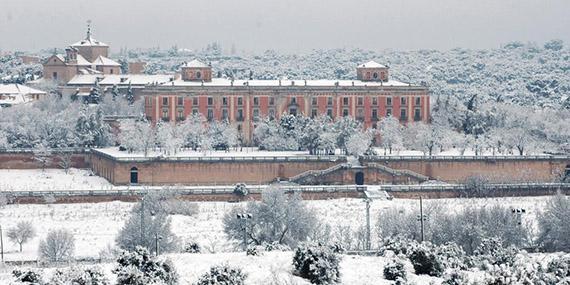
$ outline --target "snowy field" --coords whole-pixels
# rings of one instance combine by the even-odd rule
[[[93,175],[90,170],[78,169],[71,168],[67,175],[63,169],[46,169],[43,171],[40,169],[0,169],[0,191],[27,191],[70,190],[104,190],[112,188],[112,185],[105,179],[101,177]]]
[[[226,263],[243,268],[249,275],[247,284],[269,284],[270,280],[276,276],[293,284],[308,284],[307,282],[290,274],[292,267],[292,252],[278,252],[266,253],[260,257],[245,256],[244,252],[236,252],[237,248],[236,244],[227,240],[223,232],[222,219],[223,215],[232,208],[244,204],[219,202],[205,202],[195,205],[198,210],[194,216],[173,215],[172,220],[173,232],[184,241],[196,241],[204,248],[204,254],[170,254],[181,276],[182,284],[191,284],[212,265]],[[116,235],[128,217],[130,211],[134,203],[110,202],[93,204],[16,205],[8,205],[0,210],[0,223],[3,229],[11,228],[20,221],[31,221],[36,229],[37,235],[34,239],[24,245],[22,253],[18,252],[18,246],[4,239],[6,261],[27,260],[36,260],[39,240],[44,238],[50,229],[67,228],[73,232],[76,240],[76,257],[97,257],[113,246]],[[356,228],[365,223],[365,203],[360,199],[340,199],[324,201],[305,201],[325,223]],[[382,268],[387,259],[382,257],[368,257],[344,255],[341,263],[343,284],[391,284],[382,279]],[[505,206],[528,209],[525,218],[533,220],[536,214],[544,205],[549,197],[518,197],[514,198],[425,200],[424,205],[427,210],[432,203],[441,203],[457,210],[470,206],[490,206],[499,204]],[[378,200],[371,202],[372,232],[373,244],[377,242],[375,224],[382,211],[394,208],[417,208],[419,201],[397,199],[392,201]],[[412,275],[410,279],[418,284],[428,284],[431,280],[438,284],[441,279],[425,276]],[[0,283],[9,278],[10,267],[0,268]],[[109,274],[113,265],[106,262],[103,267]]]
[[[280,157],[303,156],[309,155],[309,151],[265,151],[252,147],[244,147],[240,149],[233,149],[226,151],[218,151],[214,150],[200,151],[185,150],[167,154],[159,151],[149,151],[146,156],[147,158],[166,157],[174,157],[178,158],[189,157]],[[119,151],[118,147],[111,147],[107,148],[101,148],[96,150],[117,158],[126,157],[135,157],[140,158],[145,157],[144,152],[135,152]]]
[[[44,239],[49,229],[66,228],[74,233],[76,241],[76,255],[80,257],[98,257],[101,252],[114,244],[115,236],[128,217],[129,212],[134,204],[122,202],[107,202],[90,204],[14,205],[8,205],[0,209],[0,224],[4,229],[12,227],[21,221],[31,221],[36,229],[38,235],[25,245],[22,253],[18,252],[18,245],[5,241],[6,260],[35,260],[37,256],[37,249],[40,239]],[[198,210],[196,215],[191,216],[177,215],[172,216],[172,222],[173,232],[184,241],[195,241],[202,245],[208,252],[229,252],[236,249],[236,245],[227,240],[223,232],[222,219],[223,215],[234,207],[244,205],[243,203],[209,202],[195,203]],[[360,199],[338,199],[322,201],[305,201],[309,206],[322,221],[331,225],[350,226],[354,230],[365,223],[365,203]],[[548,197],[519,197],[513,198],[465,199],[450,199],[426,200],[424,205],[427,212],[431,203],[435,203],[452,206],[452,210],[468,206],[488,206],[498,204],[515,208],[525,208],[527,212],[526,218],[534,221],[534,216],[547,201]],[[383,211],[392,208],[418,208],[418,200],[395,199],[391,201],[383,200],[376,200],[371,203],[371,217],[373,231],[377,218]],[[376,242],[376,233],[372,232],[373,242]]]

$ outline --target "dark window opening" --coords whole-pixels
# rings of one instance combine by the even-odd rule
[[[130,170],[130,184],[138,184],[138,169],[136,167],[132,167]]]
[[[358,185],[363,185],[364,183],[364,173],[359,171],[360,172],[355,173],[355,184]]]

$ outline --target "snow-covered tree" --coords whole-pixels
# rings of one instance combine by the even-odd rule
[[[103,113],[101,108],[96,107],[94,108],[87,106],[81,108],[79,117],[75,125],[75,135],[77,139],[77,145],[83,147],[94,147],[107,145],[109,140],[109,127],[103,120]]]
[[[156,143],[161,149],[165,154],[175,154],[184,144],[184,139],[183,135],[179,130],[179,126],[168,123],[159,122],[156,126]]]
[[[372,143],[373,136],[371,132],[367,131],[358,131],[350,136],[346,142],[347,153],[354,156],[360,156],[365,154],[369,149]]]
[[[350,136],[357,132],[362,130],[362,124],[358,121],[352,118],[353,117],[341,117],[335,121],[334,128],[338,135],[337,140],[337,146],[341,149],[346,152],[347,150],[347,146],[346,144]]]
[[[98,81],[96,80],[93,87],[91,89],[86,99],[87,100],[86,103],[91,104],[99,104],[101,100],[102,94],[103,96],[102,91]]]
[[[206,129],[205,127],[206,123],[206,119],[203,115],[199,114],[193,114],[188,116],[184,122],[178,127],[180,133],[184,141],[184,146],[196,150],[202,146],[204,139],[206,135]]]
[[[402,138],[402,126],[398,120],[392,116],[387,116],[389,117],[382,118],[379,125],[380,135],[381,137],[380,142],[383,148],[385,153],[388,148],[390,155],[393,149],[401,147],[403,143]]]
[[[72,233],[65,229],[58,229],[56,230],[50,230],[48,233],[46,238],[40,242],[39,249],[40,257],[48,261],[59,262],[69,260],[73,257],[75,249],[75,240]]]
[[[145,121],[140,121],[131,120],[124,122],[121,126],[121,132],[119,135],[119,140],[120,144],[130,152],[136,152],[143,151],[145,156],[148,155],[148,151],[152,149],[155,145],[155,138],[156,140],[155,130],[150,123]]]
[[[135,101],[134,94],[134,93],[132,89],[131,82],[129,82],[129,84],[127,88],[125,96],[129,105],[133,105]]]
[[[212,148],[218,150],[218,149],[229,150],[229,148],[237,145],[237,130],[233,127],[226,121],[220,122],[214,121],[209,124],[207,132]]]
[[[178,275],[175,268],[169,259],[166,260],[151,256],[149,250],[143,247],[136,247],[132,252],[126,251],[117,258],[117,266],[112,270],[117,276],[117,285],[124,285],[161,284],[168,285],[174,285],[178,284]]]
[[[420,150],[430,156],[436,153],[440,148],[442,144],[444,134],[442,128],[437,126],[426,124],[422,122],[417,122],[408,125],[405,131],[405,144],[408,148]]]
[[[27,242],[31,239],[35,237],[36,233],[34,228],[30,221],[23,221],[22,222],[18,222],[16,226],[8,229],[7,233],[7,237],[13,242],[19,245],[19,251],[22,252],[22,248],[23,244]]]

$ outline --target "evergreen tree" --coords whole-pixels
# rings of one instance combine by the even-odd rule
[[[113,85],[111,93],[112,93],[112,94],[113,101],[117,100],[116,99],[120,94],[119,90],[117,85]]]
[[[129,105],[132,106],[134,103],[134,96],[133,92],[130,81],[129,84],[127,88],[126,94],[126,98]]]
[[[87,101],[88,104],[99,104],[101,100],[101,89],[98,80],[96,80],[96,81],[88,96]]]

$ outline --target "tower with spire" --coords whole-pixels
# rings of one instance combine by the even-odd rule
[[[109,46],[106,44],[97,40],[92,37],[92,30],[91,21],[87,21],[87,28],[86,37],[82,40],[71,45],[71,47],[77,49],[79,54],[80,54],[87,60],[91,62],[95,61],[99,56],[108,57],[109,51]]]

